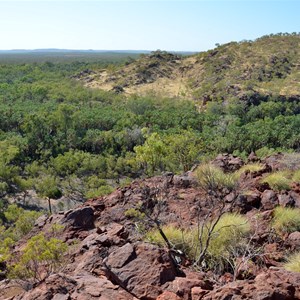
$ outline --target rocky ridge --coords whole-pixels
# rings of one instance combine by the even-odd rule
[[[52,224],[61,224],[63,229],[59,237],[69,245],[63,268],[47,277],[42,281],[34,284],[23,281],[17,281],[5,279],[0,282],[0,299],[37,299],[41,300],[52,299],[58,300],[77,299],[141,299],[145,300],[182,299],[192,300],[233,299],[281,300],[300,299],[300,274],[286,271],[282,267],[285,250],[298,249],[300,242],[300,232],[293,232],[285,237],[272,239],[266,229],[272,217],[272,211],[276,205],[300,207],[300,188],[295,184],[290,191],[278,192],[271,190],[268,185],[259,183],[262,176],[281,167],[282,154],[262,161],[264,168],[258,172],[246,172],[241,175],[241,191],[247,188],[248,193],[240,195],[234,209],[246,215],[248,219],[259,211],[261,215],[259,226],[252,240],[264,247],[262,258],[263,264],[242,267],[238,272],[236,281],[229,272],[218,276],[208,272],[199,272],[178,252],[143,241],[134,220],[126,215],[126,211],[136,207],[138,203],[145,202],[153,208],[159,204],[153,200],[158,188],[164,190],[163,199],[164,205],[159,218],[162,223],[188,227],[196,224],[197,207],[204,197],[191,171],[181,176],[171,174],[135,181],[128,186],[118,189],[109,196],[89,200],[84,205],[66,212],[49,216],[43,216],[38,219],[34,228],[26,238],[22,239],[14,249],[16,256],[28,238],[41,232],[50,233]],[[243,164],[240,159],[227,154],[218,156],[213,163],[228,172],[239,169]],[[253,155],[250,160],[258,160]]]

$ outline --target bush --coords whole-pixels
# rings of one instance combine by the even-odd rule
[[[18,240],[25,235],[32,229],[37,218],[41,216],[42,212],[33,211],[25,210],[15,204],[12,204],[8,206],[8,207],[4,212],[5,219],[11,224],[6,232],[6,234],[15,240]]]
[[[207,191],[212,190],[218,190],[224,188],[231,190],[235,187],[236,183],[236,178],[231,174],[226,174],[219,168],[211,164],[201,164],[196,170],[196,176],[198,180],[198,182],[201,188]]]
[[[276,232],[281,233],[290,233],[295,231],[300,230],[300,209],[294,208],[292,208],[277,206],[274,211],[274,215],[272,225]]]
[[[131,209],[126,210],[124,214],[127,218],[132,218],[138,220],[143,220],[145,217],[145,213],[141,212],[137,209],[133,208],[129,208]]]
[[[300,252],[296,252],[289,257],[287,261],[284,265],[283,268],[289,271],[296,272],[300,272]]]
[[[104,196],[109,194],[113,192],[114,188],[108,185],[104,185],[102,186],[98,187],[100,188],[92,189],[88,190],[85,194],[85,197],[89,199],[90,198],[94,198]]]
[[[291,175],[289,171],[279,171],[268,175],[264,178],[262,179],[262,183],[268,183],[271,188],[272,189],[278,191],[285,190],[289,190],[290,188],[291,179]]]
[[[279,151],[280,150],[276,149],[265,147],[263,147],[255,151],[256,154],[258,158],[263,159],[267,157],[268,156],[277,154]]]
[[[14,278],[18,278],[26,280],[32,279],[35,281],[40,281],[47,277],[53,272],[58,270],[61,266],[63,262],[63,256],[67,249],[67,244],[56,238],[46,238],[43,232],[28,240],[27,244],[22,251],[21,255],[17,262],[9,265],[9,277]]]

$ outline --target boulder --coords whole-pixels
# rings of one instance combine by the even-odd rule
[[[13,298],[15,300],[46,300],[50,299],[61,300],[81,300],[104,299],[133,300],[137,300],[136,298],[126,291],[113,283],[103,276],[97,277],[90,274],[82,274],[75,276],[69,276],[62,274],[52,274],[44,281],[39,284],[33,289],[25,293],[19,295]]]
[[[293,250],[296,250],[300,248],[300,233],[299,231],[295,231],[297,232],[294,232],[290,234],[285,242],[285,244]]]
[[[216,159],[212,161],[212,164],[220,168],[225,172],[232,172],[237,170],[241,168],[244,164],[244,163],[240,157],[236,157],[231,154],[224,153],[226,154],[221,154],[216,157]]]
[[[294,207],[295,205],[295,201],[293,197],[288,193],[286,194],[279,194],[278,197],[278,201],[280,206],[287,207]]]
[[[200,299],[207,300],[220,300],[229,299],[240,300],[244,299],[267,300],[286,300],[299,299],[300,293],[300,274],[286,271],[282,269],[270,269],[257,275],[254,280],[247,280],[231,282],[208,293]]]
[[[294,191],[289,191],[288,194],[294,201],[294,205],[296,208],[300,208],[300,190],[296,192],[297,191],[292,190]]]
[[[261,195],[261,202],[263,209],[268,210],[274,209],[276,205],[277,206],[279,204],[277,194],[272,190],[265,190]]]
[[[202,288],[197,286],[198,287],[193,287],[191,290],[191,300],[201,300],[204,296],[205,295],[210,291],[203,289]]]
[[[241,213],[245,213],[249,211],[254,208],[259,208],[261,204],[261,200],[260,193],[257,191],[247,191],[249,192],[239,195],[237,199],[236,204],[239,209]]]
[[[62,224],[67,224],[75,229],[79,229],[86,230],[94,228],[94,210],[91,206],[87,206],[85,207],[81,207],[77,209],[66,212],[62,220],[61,221]]]
[[[167,252],[152,245],[144,243],[139,243],[135,245],[128,243],[123,246],[118,248],[109,255],[105,261],[107,277],[134,295],[138,298],[155,299],[163,292],[162,286],[167,282],[174,280],[177,274],[177,271]]]
[[[168,288],[182,298],[181,299],[187,300],[191,299],[191,293],[193,288],[196,287],[200,288],[207,291],[212,289],[212,287],[210,283],[202,279],[197,278],[179,277],[172,281]]]
[[[157,297],[156,300],[180,300],[183,298],[181,298],[174,293],[169,291],[165,291]]]

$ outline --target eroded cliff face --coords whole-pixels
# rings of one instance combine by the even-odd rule
[[[236,197],[233,210],[245,215],[255,230],[251,238],[251,243],[261,250],[260,255],[239,264],[234,275],[228,270],[218,275],[205,268],[201,271],[193,266],[192,261],[174,249],[155,245],[143,240],[141,231],[136,221],[128,212],[142,204],[147,205],[150,218],[156,218],[159,207],[159,221],[163,224],[187,228],[197,226],[199,218],[203,218],[207,212],[204,192],[197,186],[193,171],[181,176],[171,174],[135,181],[124,188],[120,188],[108,196],[89,200],[84,205],[64,213],[39,218],[30,234],[20,241],[13,251],[16,256],[23,249],[26,242],[30,237],[42,232],[49,235],[54,224],[60,224],[62,229],[58,237],[70,246],[61,267],[39,282],[19,281],[4,279],[0,284],[0,299],[56,299],[182,299],[262,299],[300,299],[300,274],[289,272],[283,269],[282,264],[286,251],[296,250],[300,245],[299,231],[284,235],[270,236],[270,226],[274,207],[278,205],[300,207],[300,186],[295,183],[289,191],[276,192],[266,184],[261,184],[261,178],[272,171],[282,168],[282,155],[262,160],[263,168],[257,172],[246,172],[241,174],[239,188],[226,196],[228,203]],[[213,163],[228,172],[239,169],[243,164],[241,160],[230,155],[220,155]],[[145,218],[142,222],[144,232],[151,228],[151,222]],[[246,257],[241,254],[236,260]],[[253,161],[258,159],[252,156]]]

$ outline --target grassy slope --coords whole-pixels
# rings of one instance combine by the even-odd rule
[[[175,56],[165,53],[156,53],[144,56],[119,70],[106,72],[102,70],[97,73],[87,85],[93,87],[111,90],[114,86],[122,86],[126,93],[133,94],[157,93],[167,96],[191,98],[202,101],[240,99],[247,101],[254,101],[258,97],[281,96],[285,98],[298,98],[300,94],[300,35],[273,35],[263,37],[253,41],[234,42],[222,45],[212,50],[200,53],[190,57],[183,57]]]

